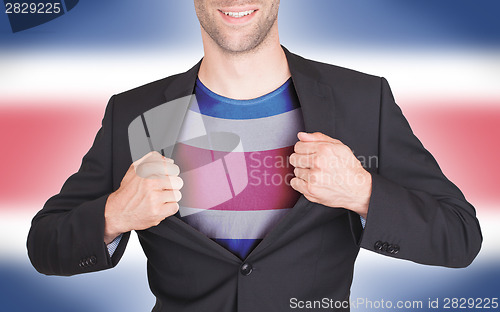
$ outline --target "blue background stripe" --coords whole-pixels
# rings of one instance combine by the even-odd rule
[[[305,45],[331,45],[360,44],[373,46],[408,47],[419,47],[423,45],[442,46],[462,46],[467,45],[500,46],[500,19],[497,14],[500,10],[500,1],[490,0],[427,0],[411,1],[389,0],[359,0],[351,1],[329,0],[288,0],[281,1],[280,16],[281,39],[286,44],[299,42]],[[106,1],[80,1],[76,7],[63,16],[43,25],[13,35],[5,12],[0,12],[0,46],[16,47],[22,45],[71,47],[88,49],[90,43],[92,49],[122,46],[134,49],[150,48],[154,46],[175,49],[190,47],[200,47],[200,39],[199,28],[192,1],[175,1],[153,0],[140,2],[130,1],[110,0]]]

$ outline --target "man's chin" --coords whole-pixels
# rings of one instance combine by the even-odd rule
[[[240,39],[230,38],[223,42],[217,43],[220,48],[226,53],[231,54],[244,54],[251,53],[256,51],[264,44],[264,40],[259,40],[255,38],[249,39]]]

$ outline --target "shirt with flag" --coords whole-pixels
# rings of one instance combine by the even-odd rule
[[[293,168],[288,161],[297,140],[297,133],[304,130],[302,112],[291,78],[273,92],[251,100],[235,100],[218,95],[211,91],[198,80],[195,89],[195,101],[191,105],[187,113],[172,157],[180,168],[184,183],[179,211],[181,218],[190,225],[241,258],[244,259],[287,212],[291,209],[301,195],[290,187],[290,181],[293,176]]]

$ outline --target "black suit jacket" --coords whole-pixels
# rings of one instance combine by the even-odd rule
[[[290,309],[290,297],[302,300],[317,300],[324,298],[348,300],[354,263],[360,247],[394,257],[425,264],[460,267],[469,265],[479,251],[482,239],[474,208],[466,201],[460,190],[444,176],[433,157],[416,138],[395,102],[386,79],[304,59],[284,49],[303,112],[307,132],[318,131],[340,140],[350,147],[359,159],[372,159],[367,169],[372,175],[373,186],[366,226],[363,230],[359,216],[345,209],[327,207],[310,202],[302,196],[291,210],[243,261],[175,216],[169,217],[155,227],[137,233],[148,260],[148,275],[151,288],[158,300],[153,311],[286,311]],[[60,193],[49,199],[42,210],[34,217],[27,244],[30,259],[37,270],[45,274],[71,275],[111,268],[117,264],[124,251],[129,235],[124,235],[114,255],[110,258],[103,240],[104,208],[108,195],[119,187],[122,178],[132,162],[127,131],[129,124],[141,114],[161,104],[192,94],[200,63],[187,72],[163,79],[112,97],[93,145],[84,158],[80,169],[66,181]]]

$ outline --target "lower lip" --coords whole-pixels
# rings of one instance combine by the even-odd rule
[[[236,18],[231,16],[227,15],[220,11],[219,12],[222,16],[223,20],[231,24],[242,24],[247,22],[252,19],[255,15],[257,11],[256,9],[255,11],[250,14],[243,17]]]

